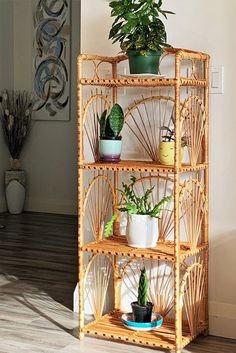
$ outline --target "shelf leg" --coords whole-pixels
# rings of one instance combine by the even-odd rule
[[[180,116],[180,69],[181,57],[178,55],[176,55],[175,62],[175,74],[176,78],[175,95],[175,159],[174,192],[174,252],[175,256],[174,271],[174,289],[175,311],[175,345],[176,353],[181,353],[182,349],[182,308],[180,302],[180,206],[179,202],[180,188],[180,184],[179,169],[181,165],[180,156],[181,145]]]
[[[79,179],[78,186],[79,203],[78,208],[78,276],[79,298],[79,339],[83,339],[84,335],[82,331],[84,326],[84,256],[83,252],[81,248],[83,246],[84,242],[84,213],[83,209],[84,199],[84,193],[83,170],[79,169],[79,173],[78,178]]]

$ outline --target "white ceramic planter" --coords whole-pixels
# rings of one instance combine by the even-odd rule
[[[19,214],[23,211],[25,200],[25,175],[24,171],[6,171],[5,174],[5,188],[6,200],[8,209],[11,214]]]
[[[129,246],[137,248],[151,248],[155,247],[158,239],[158,219],[154,218],[147,215],[128,215],[127,232],[126,237],[127,235],[127,241]]]
[[[100,140],[99,142],[99,146],[100,160],[106,162],[112,163],[116,163],[120,161],[120,158],[122,146],[122,141],[120,140]]]

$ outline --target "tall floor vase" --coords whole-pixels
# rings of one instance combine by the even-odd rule
[[[25,198],[25,187],[26,183],[25,172],[22,170],[11,170],[5,172],[5,189],[6,199],[8,210],[11,214],[21,214],[24,208]]]

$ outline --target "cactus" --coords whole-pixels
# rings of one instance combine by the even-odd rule
[[[140,277],[139,279],[138,296],[138,304],[141,306],[145,306],[147,305],[148,297],[148,281],[145,266],[141,271]]]
[[[109,115],[107,117],[107,110],[105,110],[102,114],[100,118],[97,114],[97,118],[100,125],[100,139],[116,140],[121,139],[120,134],[124,124],[124,115],[123,110],[119,104],[114,104]]]

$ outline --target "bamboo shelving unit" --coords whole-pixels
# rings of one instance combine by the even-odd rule
[[[172,69],[173,77],[158,77],[144,78],[124,76],[121,69],[127,62],[127,56],[108,57],[92,55],[79,55],[78,60],[78,143],[79,155],[78,159],[79,179],[78,187],[79,215],[78,237],[79,247],[79,335],[82,340],[84,333],[106,339],[121,341],[154,348],[174,349],[176,353],[180,353],[183,347],[200,334],[208,332],[208,160],[208,78],[209,56],[203,53],[182,49],[169,49],[164,52],[162,64],[167,63],[167,69]],[[129,247],[121,230],[122,219],[118,218],[110,238],[104,239],[103,234],[104,224],[116,208],[120,196],[117,190],[123,179],[132,174],[138,177],[135,186],[137,192],[151,186],[156,186],[153,203],[167,194],[174,196],[164,210],[159,221],[159,239],[154,249],[137,249]],[[97,117],[105,109],[109,109],[117,101],[125,108],[125,128],[122,135],[140,152],[140,159],[122,158],[121,163],[113,164],[100,162],[98,150],[99,131]],[[164,318],[164,325],[159,329],[146,332],[131,331],[122,325],[121,316],[125,306],[124,299],[128,289],[131,296],[136,290],[138,269],[145,264],[151,285],[149,295],[153,302],[155,310],[160,312]],[[175,136],[175,161],[173,166],[162,165],[158,162],[157,149],[162,137],[160,126],[169,124],[174,114]],[[187,157],[181,162],[181,136],[188,136]],[[85,305],[90,306],[93,322],[85,322]],[[112,292],[112,310],[107,312],[105,304],[111,296]]]

